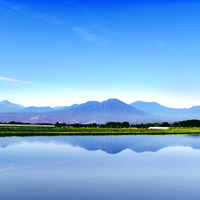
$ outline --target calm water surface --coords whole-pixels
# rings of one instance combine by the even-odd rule
[[[182,136],[96,136],[70,137],[66,136],[62,137],[12,137],[0,138],[0,200],[33,200],[37,199],[52,200],[74,199],[117,200],[127,199],[134,200],[172,200],[200,200],[200,136]]]

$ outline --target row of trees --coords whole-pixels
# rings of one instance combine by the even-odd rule
[[[89,123],[91,124],[81,124],[75,123],[77,124],[69,124],[56,122],[55,127],[65,127],[84,128],[135,128],[140,128],[159,127],[200,127],[200,120],[185,120],[187,121],[183,121],[171,123],[166,122],[160,123],[151,123],[131,124],[128,122],[109,122],[105,124]],[[0,122],[2,124],[32,124],[30,123],[25,123],[12,121],[7,123]],[[37,125],[51,125],[48,123],[41,123]]]
[[[200,120],[186,120],[184,121],[177,122],[171,123],[166,122],[160,123],[154,123],[140,124],[136,124],[135,127],[140,128],[158,127],[200,127]]]
[[[28,123],[19,122],[11,121],[9,122],[0,122],[0,124],[21,124],[30,125],[32,123],[26,122]]]
[[[82,128],[128,128],[132,126],[128,123],[130,122],[109,122],[105,124],[89,123],[91,124],[81,124],[75,123],[77,124],[72,124],[60,123],[58,122],[54,125],[57,127],[67,127]]]
[[[183,121],[171,123],[166,122],[160,123],[149,123],[143,124],[145,123],[137,124],[131,124],[128,122],[109,122],[105,124],[89,123],[91,124],[72,124],[60,123],[58,122],[54,125],[57,127],[66,127],[83,128],[135,128],[141,128],[158,127],[200,127],[200,120],[185,120],[187,121]]]

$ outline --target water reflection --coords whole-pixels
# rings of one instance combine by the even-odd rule
[[[102,136],[94,137],[90,136],[78,137],[22,137],[0,138],[0,179],[0,195],[2,200],[21,199],[27,199],[31,200],[40,199],[62,199],[112,199],[119,200],[124,199],[151,200],[173,199],[177,200],[200,199],[199,187],[200,181],[200,137],[182,136],[178,136]]]
[[[133,151],[138,153],[147,151],[154,152],[166,147],[181,146],[190,147],[194,149],[200,149],[200,136],[180,135],[157,135],[153,136],[147,135],[141,136],[85,136],[62,136],[48,137],[50,136],[44,137],[9,137],[1,138],[0,143],[0,148],[5,148],[9,146],[25,143],[25,142],[30,143],[42,143],[46,144],[53,143],[59,145],[63,145],[83,148],[89,151],[101,150],[111,154],[116,154],[126,149],[129,149]]]

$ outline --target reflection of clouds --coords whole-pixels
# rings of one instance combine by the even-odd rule
[[[13,167],[2,167],[1,169],[0,167],[0,172],[8,171],[16,169]]]
[[[0,167],[0,173],[2,172],[14,170],[23,169],[29,169],[39,167],[47,167],[57,165],[70,163],[73,161],[66,160],[68,161],[64,160],[66,161],[59,161],[48,163],[36,164],[32,165],[28,165],[14,166],[16,167],[12,166],[4,167]]]

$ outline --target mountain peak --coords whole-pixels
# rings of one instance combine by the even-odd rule
[[[198,104],[197,106],[193,106],[189,109],[198,109],[199,111],[200,107]]]
[[[107,100],[100,103],[121,103],[125,104],[125,103],[121,101],[116,98],[111,98]]]
[[[20,107],[24,107],[22,105],[16,104],[11,102],[7,100],[4,100],[0,102],[1,105],[6,106],[8,106],[17,107],[15,106]]]
[[[105,101],[121,101],[116,98],[111,98]]]
[[[4,100],[0,102],[0,103],[5,105],[6,104],[13,104],[11,102],[7,100]]]
[[[24,106],[17,104],[15,104],[7,100],[3,100],[5,101],[1,101],[0,104],[0,113],[3,112],[15,112],[23,109],[24,107]]]

